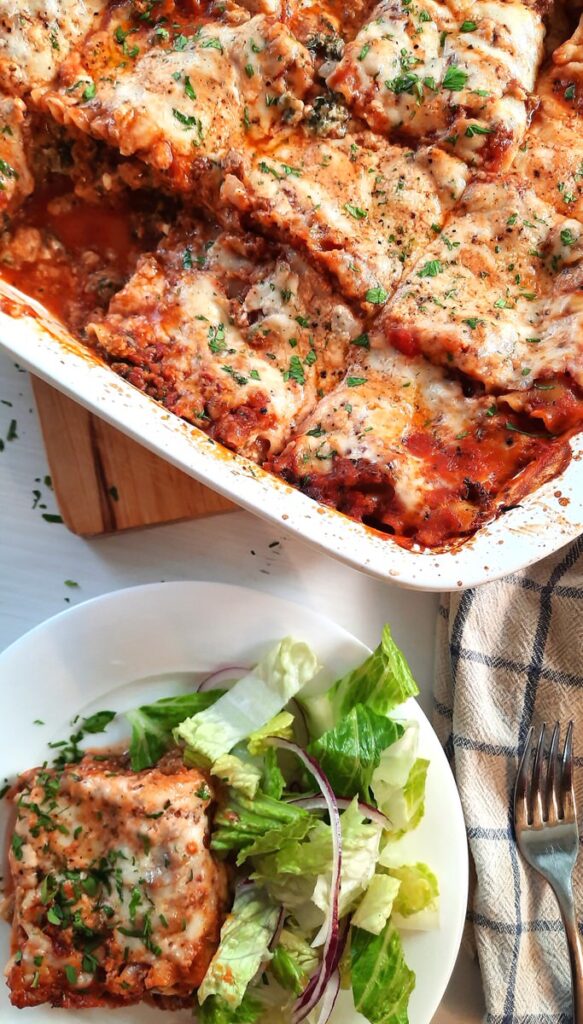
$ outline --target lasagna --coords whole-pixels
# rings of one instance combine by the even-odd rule
[[[226,869],[213,858],[208,848],[208,808],[213,796],[208,778],[195,769],[184,767],[180,751],[174,751],[149,770],[131,772],[126,756],[86,754],[81,761],[59,770],[43,767],[21,776],[14,798],[16,821],[9,852],[13,909],[13,952],[6,971],[13,1005],[23,1008],[43,1004],[78,1009],[94,1006],[122,1006],[145,1000],[167,1008],[192,1005],[192,992],[200,983],[217,948],[227,900]]]
[[[89,0],[73,9],[67,0],[52,0],[51,5],[0,6],[0,271],[3,278],[39,300],[126,380],[219,443],[330,506],[409,547],[438,550],[457,544],[561,470],[570,457],[569,438],[583,426],[583,39],[577,6],[538,0],[359,0],[348,9],[336,0],[302,3],[273,0],[119,0]]]

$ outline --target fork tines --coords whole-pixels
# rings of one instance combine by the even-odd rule
[[[561,821],[575,822],[575,809],[572,776],[572,750],[573,722],[569,721],[567,728],[562,755],[559,756],[560,723],[556,722],[553,727],[548,751],[545,750],[546,724],[542,724],[537,738],[534,727],[530,727],[518,771],[515,792],[515,818],[517,826],[523,827],[529,825],[536,827]],[[546,772],[544,764],[546,759]]]

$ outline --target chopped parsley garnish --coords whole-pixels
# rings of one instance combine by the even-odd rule
[[[436,277],[439,273],[443,272],[443,267],[439,259],[433,259],[425,262],[422,268],[417,272],[417,276],[422,278],[431,277]]]
[[[246,74],[248,78],[252,78],[253,77],[255,73],[253,65],[249,63],[247,63],[244,69]]]
[[[576,87],[574,83],[570,83],[566,88],[564,94],[565,99],[570,100],[575,99],[576,93]]]
[[[224,372],[231,376],[238,385],[243,386],[248,383],[248,379],[243,375],[239,373],[231,366],[227,365],[223,365],[221,368]]]
[[[197,99],[196,93],[191,83],[190,78],[187,74],[184,80],[184,89],[186,96],[190,99],[194,101]]]
[[[222,45],[220,41],[217,37],[210,37],[212,38],[204,39],[201,43],[201,47],[204,49],[210,48],[218,50],[221,53],[223,53],[223,49]]]
[[[367,383],[367,378],[363,377],[349,376],[347,379],[347,386],[353,388],[361,385]]]
[[[567,228],[561,230],[560,235],[561,242],[566,246],[571,246],[575,244],[577,240],[571,229]]]
[[[320,437],[325,435],[326,431],[319,425],[319,426],[313,428],[307,431],[306,432],[306,436],[315,437]]]
[[[465,133],[466,137],[471,138],[477,135],[487,135],[492,133],[494,129],[483,126],[477,123],[474,123],[467,126]]]
[[[351,343],[356,346],[368,349],[370,348],[370,342],[368,334],[365,332],[359,335],[353,339]]]
[[[366,301],[376,305],[381,305],[385,303],[389,297],[389,293],[379,286],[374,288],[368,289],[365,295],[365,299]]]
[[[480,324],[486,323],[485,321],[476,317],[470,317],[462,320],[462,323],[466,324],[472,331]]]
[[[182,259],[182,265],[184,269],[192,269],[193,265],[192,252],[191,248],[188,246],[183,250]]]
[[[23,856],[22,852],[22,848],[25,842],[23,838],[17,834],[13,834],[11,842],[11,848],[15,858],[17,861],[21,861]]]
[[[225,331],[225,327],[222,323],[215,327],[212,326],[208,328],[209,348],[215,354],[224,352],[226,348]]]
[[[472,32],[477,29],[477,22],[470,20],[465,20],[460,27],[460,32],[465,33]]]
[[[290,358],[289,368],[285,371],[283,371],[283,379],[286,381],[291,379],[295,380],[298,384],[303,385],[305,382],[305,373],[304,368],[299,357],[294,354]]]
[[[371,47],[371,43],[365,43],[362,48],[357,59],[362,62],[366,57]]]
[[[174,117],[185,129],[190,130],[198,126],[199,123],[197,117],[193,115],[187,115],[175,108],[172,108],[172,113]]]
[[[454,91],[459,91],[463,89],[469,76],[467,71],[453,65],[448,67],[442,83],[442,87],[447,90]]]
[[[344,209],[354,218],[360,220],[367,218],[367,211],[350,203],[344,204]]]

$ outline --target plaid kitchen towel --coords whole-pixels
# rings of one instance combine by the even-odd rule
[[[519,758],[530,724],[575,721],[575,753],[583,754],[583,542],[582,538],[529,569],[484,586],[442,598],[438,624],[434,722],[454,770],[462,802],[475,873],[468,916],[482,973],[489,1024],[570,1024],[572,1018],[568,953],[558,909],[550,888],[520,858],[512,831],[512,794]],[[575,786],[581,827],[583,823],[583,756],[575,757]],[[583,919],[583,859],[580,855],[574,877],[580,924]]]

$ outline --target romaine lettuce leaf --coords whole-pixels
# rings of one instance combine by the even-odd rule
[[[217,996],[209,996],[202,1006],[197,1007],[196,1014],[196,1021],[200,1024],[255,1024],[263,1012],[263,1007],[260,1001],[247,991],[238,1007],[232,1008],[225,1002]]]
[[[277,800],[281,798],[285,785],[284,777],[279,767],[277,755],[277,750],[273,747],[268,747],[264,756],[263,771],[262,788],[265,794]]]
[[[395,899],[399,891],[400,883],[399,879],[388,874],[376,873],[372,878],[366,891],[351,920],[351,924],[377,935],[381,933],[387,922],[392,912]]]
[[[269,958],[269,944],[273,936],[279,916],[279,909],[264,890],[253,884],[246,884],[238,889],[231,912],[222,927],[219,947],[212,959],[197,994],[199,1003],[203,1005],[208,996],[217,996],[231,1008],[240,1007],[248,985],[264,961]]]
[[[269,737],[276,736],[288,739],[293,739],[293,731],[294,715],[287,711],[281,711],[259,729],[250,734],[248,742],[248,748],[250,753],[256,756],[266,752],[270,749],[269,744],[265,742]]]
[[[360,796],[364,800],[370,800],[370,785],[374,770],[378,766],[382,752],[403,735],[403,727],[389,718],[377,714],[360,703],[343,716],[335,727],[327,731],[308,747],[309,753],[316,758],[327,777],[336,795],[346,797]]]
[[[227,800],[216,813],[210,847],[218,853],[238,852],[237,863],[242,864],[249,856],[270,853],[293,840],[303,839],[317,820],[308,812],[300,808],[258,792],[253,800],[249,800],[235,790],[229,789]]]
[[[300,702],[306,712],[311,735],[316,738],[336,724],[359,703],[380,715],[385,715],[394,708],[419,692],[406,660],[392,638],[390,629],[387,624],[383,630],[381,643],[363,664],[340,679],[322,696],[301,698]]]
[[[404,786],[400,787],[392,787],[375,783],[375,774],[373,778],[372,788],[379,808],[389,819],[393,830],[397,833],[414,829],[422,819],[424,812],[425,790],[427,773],[429,761],[419,758],[414,761]]]
[[[400,936],[390,921],[378,936],[354,927],[351,932],[351,970],[353,997],[356,1010],[365,1016],[371,1024],[404,1024],[408,1021],[407,1008],[410,996],[415,984],[415,976],[405,963]]]
[[[185,719],[210,707],[224,694],[224,690],[210,690],[203,692],[197,692],[161,699],[151,704],[142,706],[125,714],[132,728],[132,734],[130,748],[131,766],[135,772],[154,765],[173,743],[173,730]]]
[[[239,790],[246,796],[251,799],[256,795],[263,773],[260,767],[233,754],[225,754],[218,758],[212,766],[211,773],[235,789]]]
[[[436,906],[439,894],[438,879],[425,863],[417,863],[413,865],[404,865],[398,868],[387,868],[389,875],[400,882],[399,889],[394,905],[395,911],[405,918],[414,915],[432,906]]]
[[[288,637],[281,641],[255,668],[252,672],[241,679],[212,706],[182,722],[175,730],[176,739],[185,744],[191,755],[197,756],[203,762],[212,763],[273,718],[302,687],[315,676],[320,667],[314,653],[308,645]]]
[[[281,933],[279,941],[270,964],[270,969],[276,979],[281,986],[298,996],[306,986],[310,977],[318,965],[318,956],[307,942],[300,936],[288,929],[284,928]]]

